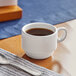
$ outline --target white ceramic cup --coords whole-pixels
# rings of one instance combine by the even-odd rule
[[[36,23],[32,23],[25,25],[22,29],[22,47],[24,50],[27,56],[28,56],[35,59],[44,59],[49,57],[52,56],[52,55],[56,49],[57,47],[57,42],[61,42],[66,38],[67,34],[67,32],[65,28],[63,27],[56,28],[56,27],[52,25],[47,23],[35,22]],[[43,28],[48,29],[53,31],[54,33],[49,35],[43,36],[37,36],[29,34],[26,32],[28,30],[33,28]],[[60,38],[58,38],[58,32],[60,31],[63,30],[64,32]]]
[[[8,6],[17,5],[17,1],[19,0],[0,0],[0,7]]]

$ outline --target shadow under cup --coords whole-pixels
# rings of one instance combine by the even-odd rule
[[[53,59],[51,55],[49,58],[44,59],[40,60],[42,59],[38,60],[40,59],[36,60],[38,59],[33,59],[29,57],[25,54],[24,53],[23,58],[28,60],[36,64],[46,68],[54,71],[60,73],[62,72],[62,67],[60,63],[58,61],[54,60]]]

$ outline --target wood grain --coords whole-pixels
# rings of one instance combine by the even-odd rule
[[[0,22],[8,21],[11,20],[20,19],[22,16],[22,9],[18,6],[7,6],[5,7],[0,7]]]

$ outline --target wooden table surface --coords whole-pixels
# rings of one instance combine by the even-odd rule
[[[58,46],[54,54],[54,61],[52,57],[50,57],[46,59],[42,60],[38,60],[32,59],[26,56],[26,55],[22,49],[21,46],[21,35],[16,36],[9,38],[1,40],[0,41],[0,48],[4,49],[15,54],[28,60],[39,65],[44,67],[55,71],[60,70],[58,72],[66,76],[75,76],[76,75],[75,71],[76,63],[76,58],[75,60],[76,56],[75,53],[76,55],[76,44],[75,46],[76,42],[76,27],[75,23],[76,25],[76,20],[71,20],[73,21],[70,21],[63,23],[55,25],[57,28],[60,27],[66,27],[68,32],[67,37],[68,38],[64,39],[66,40],[60,43],[58,43]],[[58,70],[58,66],[59,65],[60,65],[59,68],[60,67]],[[55,65],[54,67],[54,64],[58,64],[58,65]],[[60,31],[59,36],[61,33]]]

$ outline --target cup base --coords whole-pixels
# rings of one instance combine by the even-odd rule
[[[33,59],[39,59],[37,60],[42,59],[46,59],[50,57],[51,56],[53,59],[53,55],[52,55],[40,58],[31,56],[27,54],[26,53],[27,56]]]

